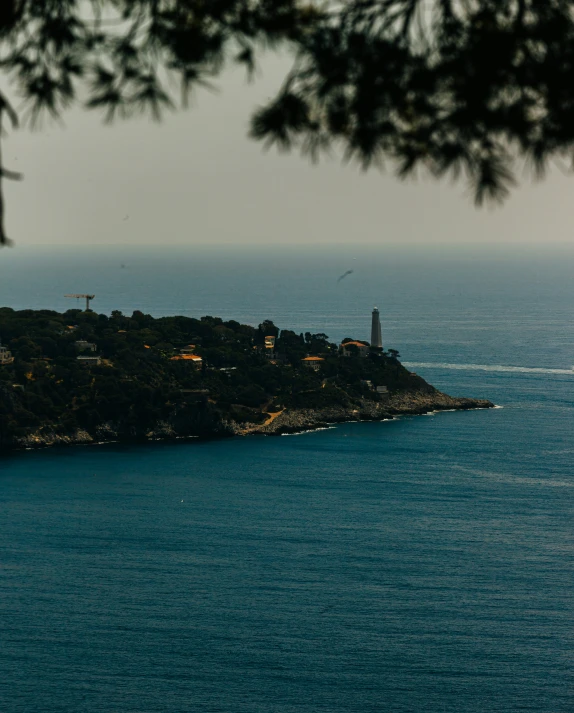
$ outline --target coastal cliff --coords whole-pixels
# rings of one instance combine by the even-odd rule
[[[57,445],[197,438],[202,439],[297,432],[346,421],[383,420],[402,415],[452,409],[488,408],[493,405],[485,400],[453,398],[442,393],[402,365],[395,350],[386,351],[349,338],[338,344],[330,342],[325,334],[297,334],[266,321],[255,327],[217,318],[153,317],[136,311],[129,317],[116,311],[110,316],[77,310],[63,312],[0,309],[0,329],[4,342],[0,363],[0,450]]]

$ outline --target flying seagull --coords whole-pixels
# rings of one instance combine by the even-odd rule
[[[354,272],[352,269],[350,270],[348,270],[340,276],[337,280],[337,284],[341,281],[346,277]]]

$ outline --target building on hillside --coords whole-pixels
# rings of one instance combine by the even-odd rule
[[[197,366],[202,366],[202,357],[194,354],[182,354],[171,357],[171,361],[184,361],[193,364]]]
[[[85,356],[81,355],[76,358],[82,364],[88,366],[97,366],[101,364],[101,356]]]
[[[382,342],[381,325],[379,311],[377,307],[374,307],[372,314],[371,337],[371,346],[378,349],[382,349]]]
[[[195,350],[197,345],[191,344],[188,345],[180,349],[180,355],[194,355]]]
[[[349,342],[342,343],[340,347],[342,356],[345,357],[359,356],[360,357],[367,357],[370,351],[369,345],[358,341],[351,341]]]
[[[78,340],[75,342],[75,346],[78,351],[85,352],[91,352],[93,353],[97,351],[97,346],[95,343],[91,343],[85,340]]]
[[[302,364],[307,368],[313,369],[315,371],[319,371],[321,364],[324,360],[323,358],[315,356],[309,356],[302,359]]]
[[[372,380],[361,380],[361,386],[373,391],[380,395],[389,395],[388,388],[386,385],[379,385],[375,386],[372,382]]]
[[[275,351],[276,336],[264,336],[264,352],[266,357],[271,360],[275,358]]]
[[[3,365],[8,365],[14,362],[14,358],[9,350],[5,346],[0,345],[0,365],[5,366]]]

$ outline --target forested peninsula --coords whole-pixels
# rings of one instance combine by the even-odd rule
[[[438,410],[488,408],[494,404],[482,399],[454,398],[442,393],[400,364],[397,351],[371,348],[368,343],[347,338],[340,344],[331,343],[326,334],[297,333],[265,321],[256,327],[208,316],[197,319],[180,316],[155,318],[136,310],[130,317],[116,311],[109,316],[89,311],[14,310],[0,307],[0,450],[62,444],[188,438],[216,438],[258,433],[273,434],[296,432],[344,421],[388,419],[401,414],[420,414]]]

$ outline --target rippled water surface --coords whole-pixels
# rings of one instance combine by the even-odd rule
[[[0,711],[9,713],[119,711],[155,713],[193,711],[307,713],[390,712],[471,713],[519,711],[566,713],[574,709],[573,479],[574,438],[572,434],[574,391],[571,263],[549,260],[441,263],[366,260],[336,289],[333,283],[348,267],[350,255],[309,262],[265,257],[232,260],[165,258],[153,272],[144,258],[119,270],[120,258],[99,255],[79,265],[78,283],[94,285],[103,312],[114,308],[115,293],[125,310],[222,314],[252,322],[267,317],[299,330],[320,329],[338,339],[347,336],[368,338],[369,311],[375,300],[382,311],[384,342],[399,349],[410,366],[450,394],[489,397],[504,408],[403,419],[379,424],[352,424],[299,436],[138,447],[104,446],[20,453],[0,458]],[[13,265],[0,281],[0,303],[32,308],[52,299],[54,308],[66,308],[60,294],[66,266],[55,259],[44,280],[33,258],[11,258]],[[35,278],[35,293],[17,287],[26,271]],[[153,274],[155,294],[142,288]]]

